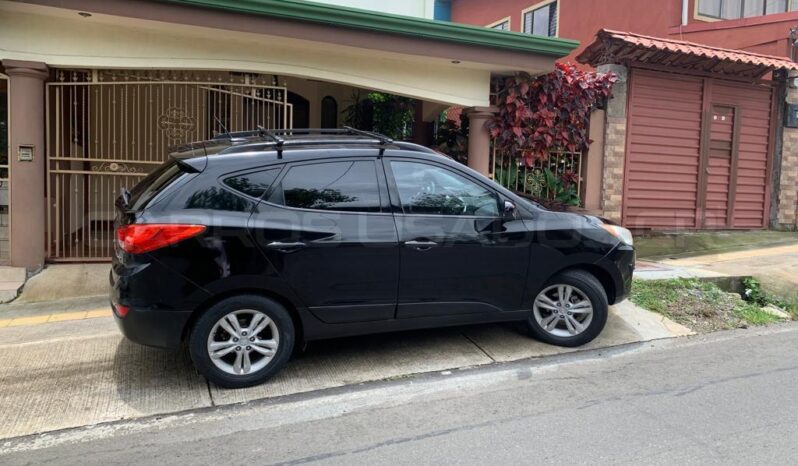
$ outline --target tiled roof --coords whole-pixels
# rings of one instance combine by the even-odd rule
[[[596,40],[576,57],[577,61],[595,66],[607,63],[628,63],[632,62],[664,65],[676,68],[751,77],[759,77],[770,71],[778,69],[798,70],[798,64],[786,58],[759,54],[740,50],[726,49],[689,42],[648,36],[625,32],[602,29],[597,34]]]

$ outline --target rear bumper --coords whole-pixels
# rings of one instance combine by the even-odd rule
[[[164,349],[176,349],[180,346],[184,329],[191,315],[191,311],[175,311],[143,310],[130,308],[125,317],[120,317],[115,310],[114,315],[117,325],[124,336],[133,342],[143,345]]]
[[[136,343],[148,346],[165,349],[176,349],[180,347],[186,326],[192,314],[192,309],[183,309],[173,305],[177,300],[168,298],[167,293],[158,293],[158,289],[153,286],[151,282],[135,273],[124,276],[117,275],[112,267],[109,277],[110,287],[109,294],[115,320],[122,334],[128,339]],[[122,317],[117,310],[117,304],[128,308],[126,314]],[[152,292],[162,295],[161,300],[152,296]],[[147,293],[139,292],[148,289]]]

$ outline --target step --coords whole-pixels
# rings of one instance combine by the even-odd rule
[[[0,303],[6,303],[12,301],[17,298],[19,292],[24,285],[24,281],[18,281],[10,282],[0,281]]]
[[[27,277],[26,273],[26,269],[23,267],[0,266],[0,282],[19,282],[24,283]]]

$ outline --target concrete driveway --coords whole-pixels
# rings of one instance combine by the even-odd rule
[[[240,390],[225,390],[209,384],[195,372],[185,352],[170,353],[135,345],[121,338],[107,309],[70,309],[66,312],[53,311],[52,304],[29,315],[18,310],[0,314],[0,409],[4,415],[0,428],[0,438],[8,438],[112,421],[172,413],[406,376],[543,356],[572,351],[540,343],[527,337],[519,325],[484,325],[331,340],[311,343],[306,351],[296,356],[274,380],[261,386]],[[601,337],[582,349],[592,349],[687,334],[688,330],[664,319],[660,316],[625,303],[612,309],[608,325]]]

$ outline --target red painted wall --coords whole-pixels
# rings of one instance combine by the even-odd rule
[[[655,1],[627,0],[559,0],[558,8],[559,20],[558,37],[579,40],[581,44],[577,50],[561,61],[575,61],[574,57],[587,45],[591,42],[599,29],[604,28],[633,32],[650,35],[667,36],[669,27],[678,25],[680,21],[681,0],[659,0]],[[511,31],[521,32],[523,23],[522,10],[541,2],[541,0],[452,0],[452,21],[478,25],[488,25],[508,16],[511,16]]]
[[[580,40],[580,48],[560,61],[575,62],[574,57],[593,40],[597,31],[602,28],[619,30],[660,37],[695,42],[719,47],[744,50],[778,56],[788,56],[789,50],[787,39],[790,27],[798,25],[798,12],[787,13],[735,20],[707,22],[695,18],[694,0],[690,0],[687,26],[681,27],[682,0],[558,0],[559,18],[559,37]],[[452,0],[452,21],[484,26],[511,16],[511,30],[521,32],[523,21],[521,11],[540,2],[540,0]]]
[[[691,18],[690,24],[684,27],[677,26],[669,29],[669,37],[673,39],[682,40],[720,47],[743,50],[770,55],[789,57],[790,49],[788,40],[790,28],[798,26],[798,12],[778,14],[733,20],[710,22],[699,21]]]
[[[642,1],[638,0],[560,0],[559,36],[565,38],[573,38],[580,41],[580,47],[565,59],[570,61],[594,40],[596,31],[603,28],[662,37],[666,37],[669,27],[680,24],[681,1],[677,0]]]

